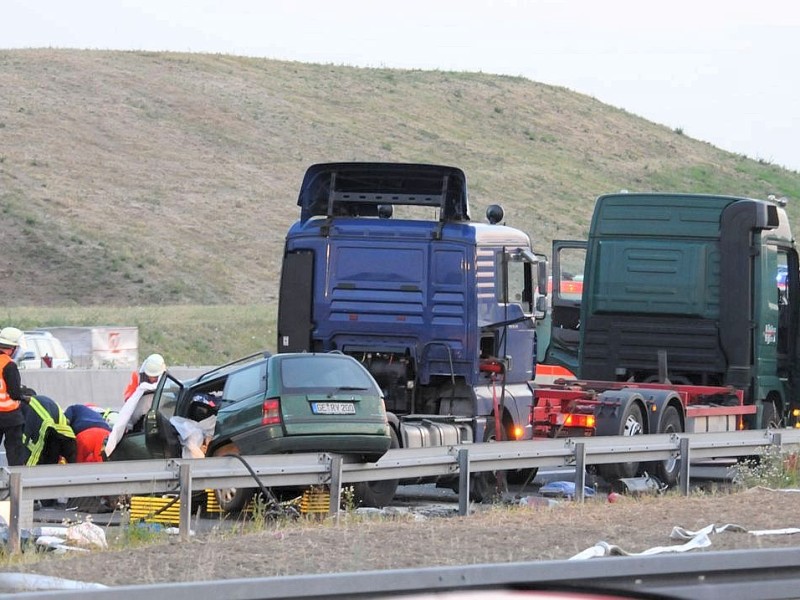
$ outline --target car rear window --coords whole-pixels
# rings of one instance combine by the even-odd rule
[[[334,356],[300,356],[282,359],[280,368],[283,389],[302,388],[344,388],[370,390],[374,390],[374,383],[367,371],[355,361]]]

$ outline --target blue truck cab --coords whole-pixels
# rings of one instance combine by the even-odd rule
[[[356,358],[368,368],[384,391],[387,410],[400,446],[420,446],[502,439],[530,439],[529,419],[536,355],[535,321],[544,316],[545,259],[533,252],[526,233],[501,224],[502,208],[492,205],[487,211],[488,223],[473,223],[470,218],[465,174],[458,168],[434,165],[391,163],[332,163],[313,165],[305,174],[298,200],[301,217],[287,232],[279,297],[278,352],[337,350]]]

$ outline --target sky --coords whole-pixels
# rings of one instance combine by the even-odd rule
[[[800,62],[800,3],[782,0],[404,0],[392,3],[381,0],[1,0],[0,48],[63,48],[170,51],[229,54],[339,65],[479,72],[519,76],[577,91],[728,151],[800,171],[800,117],[800,80],[795,73]]]

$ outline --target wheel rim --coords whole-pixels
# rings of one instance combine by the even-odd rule
[[[679,460],[676,456],[671,456],[671,457],[663,461],[664,466],[664,470],[669,473],[673,472],[677,467]],[[665,429],[664,433],[675,433],[677,432],[676,428],[670,426]]]
[[[237,488],[225,488],[223,489],[218,489],[217,491],[220,502],[228,505],[232,502],[235,497],[237,492]]]
[[[642,424],[636,417],[634,414],[630,414],[626,420],[623,430],[623,435],[628,436],[641,435],[643,432]]]
[[[781,427],[781,420],[778,416],[778,413],[775,402],[766,402],[764,408],[767,413],[767,418],[765,419],[765,423],[766,427],[772,429],[776,429]]]

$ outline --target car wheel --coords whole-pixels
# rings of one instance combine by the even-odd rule
[[[354,493],[356,502],[361,506],[367,507],[382,508],[388,505],[394,497],[400,480],[394,479],[392,480],[386,480],[359,482],[354,485]],[[399,443],[397,435],[393,427],[390,427],[391,442],[390,449],[399,448]]]
[[[222,513],[234,513],[243,511],[254,495],[255,489],[251,488],[231,488],[215,489],[214,491],[217,502]],[[227,445],[216,450],[212,455],[216,457],[234,454],[238,454],[238,449],[232,445]]]

